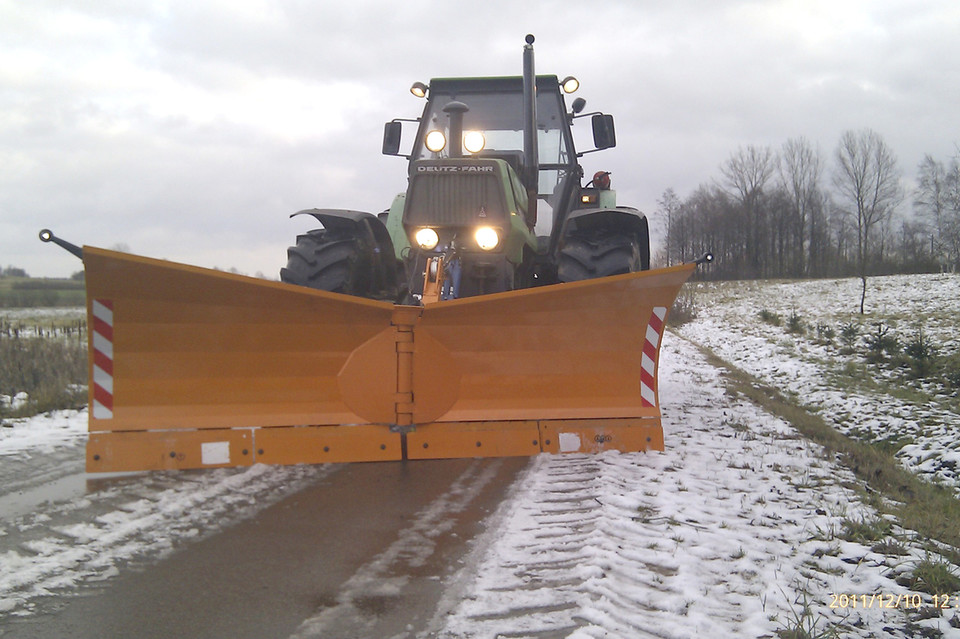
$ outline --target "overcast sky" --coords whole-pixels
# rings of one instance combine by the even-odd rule
[[[80,262],[59,248],[40,243],[36,233],[45,226],[72,242],[110,248],[121,244],[142,255],[277,277],[289,244],[311,224],[287,215],[303,208],[324,207],[382,211],[405,186],[405,161],[379,154],[383,123],[395,117],[417,117],[423,103],[407,92],[412,81],[459,75],[519,75],[524,34],[535,33],[537,72],[578,76],[589,110],[603,110],[616,116],[618,148],[583,157],[585,173],[610,169],[620,202],[653,213],[662,191],[671,186],[682,196],[719,176],[718,166],[740,145],[779,145],[801,135],[819,146],[829,165],[842,131],[871,127],[893,148],[908,182],[925,153],[946,161],[960,144],[960,4],[953,0],[818,0],[731,2],[715,1],[487,2],[246,0],[132,2],[127,0],[0,0],[0,266],[18,266],[34,276],[66,276],[80,269]]]

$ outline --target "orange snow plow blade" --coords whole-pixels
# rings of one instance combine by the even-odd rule
[[[229,466],[462,457],[529,455],[544,452],[636,451],[663,448],[656,376],[660,340],[668,310],[694,265],[429,304],[424,307],[395,305],[84,246],[90,344],[90,415],[87,469],[92,472]]]

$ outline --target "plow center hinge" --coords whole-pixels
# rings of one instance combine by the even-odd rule
[[[394,311],[393,320],[397,359],[397,385],[395,399],[395,430],[402,432],[412,429],[414,422],[414,400],[413,383],[414,351],[414,327],[420,316],[420,308],[399,308]]]

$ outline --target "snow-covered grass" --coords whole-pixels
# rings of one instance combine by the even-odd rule
[[[865,317],[858,314],[860,280],[853,279],[786,282],[743,282],[697,283],[688,285],[696,300],[699,316],[679,329],[680,334],[712,350],[721,358],[796,399],[798,403],[824,417],[842,433],[895,450],[904,465],[929,480],[955,487],[960,494],[960,405],[956,390],[935,382],[914,379],[907,369],[867,362],[864,339],[880,324],[893,330],[904,344],[922,332],[942,357],[956,356],[960,351],[960,275],[913,275],[870,278]],[[845,323],[860,327],[854,348],[847,348],[840,340],[840,329]],[[794,314],[804,326],[803,332],[791,332],[786,320]],[[763,313],[783,319],[780,325],[761,319]],[[832,341],[824,338],[824,328],[834,329]]]

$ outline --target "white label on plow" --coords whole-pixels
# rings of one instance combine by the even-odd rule
[[[230,455],[229,442],[208,442],[201,444],[201,460],[202,464],[207,465],[230,464]]]
[[[559,433],[559,447],[561,453],[575,452],[580,450],[581,442],[579,435],[575,433]]]

